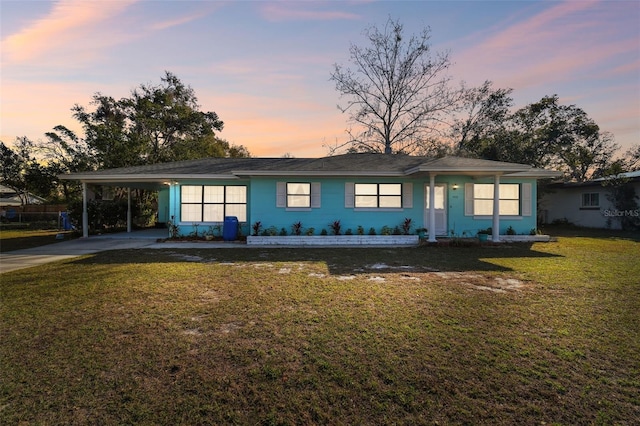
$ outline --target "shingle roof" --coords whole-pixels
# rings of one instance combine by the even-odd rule
[[[319,158],[212,158],[112,169],[90,172],[61,175],[62,179],[82,180],[92,182],[105,181],[146,180],[151,181],[165,179],[196,178],[228,178],[248,176],[290,176],[295,175],[336,176],[406,176],[429,173],[452,174],[466,174],[525,173],[537,170],[527,165],[486,160],[456,157],[437,158],[402,155],[368,154],[346,154]]]

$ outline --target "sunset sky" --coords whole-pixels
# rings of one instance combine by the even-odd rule
[[[115,98],[127,97],[140,83],[159,83],[166,69],[194,89],[203,111],[215,111],[226,124],[219,137],[248,148],[252,155],[278,157],[287,153],[296,157],[316,157],[328,154],[326,146],[346,141],[347,117],[336,108],[341,99],[329,77],[335,63],[348,65],[349,45],[366,45],[362,30],[373,24],[381,28],[389,16],[405,25],[405,35],[418,34],[423,27],[430,26],[433,51],[449,51],[453,65],[450,76],[473,86],[492,79],[495,88],[512,88],[517,108],[557,93],[562,103],[580,106],[625,149],[640,142],[640,3],[636,1],[570,1],[562,2],[492,1],[421,1],[399,2],[354,1],[284,2],[258,1],[146,1],[127,0],[103,1],[1,1],[0,141],[10,144],[20,135],[36,141],[58,124],[81,130],[69,111],[75,103],[87,106],[96,91]]]

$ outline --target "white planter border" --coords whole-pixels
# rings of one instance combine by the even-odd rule
[[[258,246],[417,246],[419,243],[419,235],[377,235],[373,236],[367,235],[341,235],[337,236],[331,235],[325,236],[247,236],[247,245]]]

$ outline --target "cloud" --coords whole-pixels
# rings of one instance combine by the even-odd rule
[[[362,18],[359,15],[342,11],[330,10],[323,10],[313,9],[314,4],[301,2],[281,2],[271,2],[263,3],[261,9],[262,15],[268,20],[273,22],[288,21],[313,20],[317,21],[336,20],[354,20]]]
[[[121,13],[137,0],[127,0],[96,2],[88,2],[80,0],[62,0],[55,3],[49,14],[44,18],[35,21],[18,33],[8,36],[3,42],[3,47],[5,58],[14,63],[26,62],[56,51],[62,51],[70,45],[86,43],[87,36],[96,25]],[[109,38],[101,37],[101,40],[94,36],[92,41],[101,44],[108,42]]]
[[[159,31],[174,27],[183,25],[202,18],[210,14],[212,10],[216,10],[223,7],[223,3],[213,2],[215,3],[208,3],[208,2],[204,4],[210,6],[202,10],[198,11],[191,14],[175,18],[171,20],[160,22],[155,23],[150,27],[152,30]]]
[[[494,27],[491,33],[484,36],[476,34],[476,41],[456,56],[457,68],[474,69],[473,76],[480,81],[487,79],[499,81],[501,86],[507,85],[519,89],[553,82],[574,81],[582,75],[593,73],[593,68],[605,63],[617,66],[612,60],[617,57],[637,57],[638,45],[637,37],[625,35],[623,31],[610,24],[614,17],[606,15],[610,11],[607,5],[592,1],[570,1],[555,5],[529,18],[506,27]]]

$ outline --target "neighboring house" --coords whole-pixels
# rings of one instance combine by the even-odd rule
[[[16,207],[21,206],[25,204],[41,204],[47,202],[44,198],[28,193],[20,193],[16,191],[16,190],[0,184],[0,207]]]
[[[544,194],[540,201],[539,213],[543,223],[566,222],[583,227],[621,229],[621,217],[640,217],[640,210],[632,209],[618,210],[610,200],[611,192],[610,187],[604,185],[610,178],[600,178],[588,181],[580,182],[557,183],[549,186],[550,192]],[[640,196],[640,170],[635,172],[623,173],[614,177],[624,179],[635,191],[636,196]]]
[[[209,227],[224,224],[225,217],[236,216],[244,235],[250,234],[252,224],[259,221],[263,227],[285,228],[289,233],[294,223],[300,221],[305,229],[313,227],[317,236],[323,228],[330,232],[330,223],[339,220],[343,231],[361,226],[367,231],[373,227],[378,233],[384,225],[393,228],[401,225],[406,218],[411,219],[413,228],[428,228],[430,241],[435,241],[436,236],[475,236],[478,230],[493,227],[494,241],[510,227],[520,234],[529,234],[536,226],[536,209],[537,179],[560,176],[557,172],[533,168],[527,165],[456,157],[432,158],[401,155],[367,154],[346,154],[321,158],[213,158],[63,175],[62,179],[82,181],[85,195],[89,184],[158,190],[159,221],[178,223],[181,234],[190,234],[197,227],[201,232]],[[89,235],[84,221],[84,236]]]

